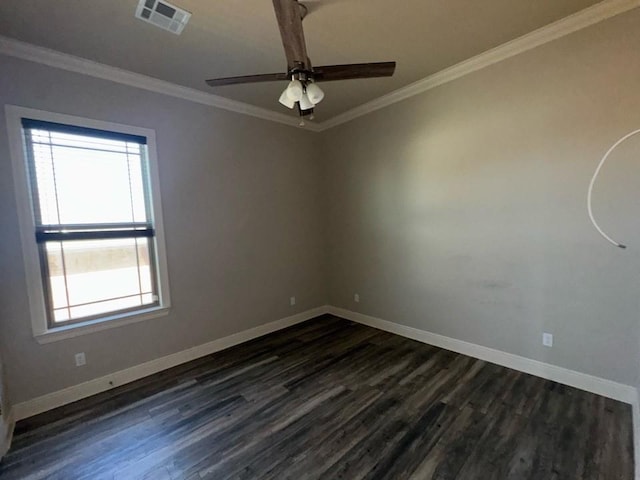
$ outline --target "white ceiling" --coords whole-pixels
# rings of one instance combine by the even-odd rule
[[[283,113],[289,112],[276,101],[285,85],[276,83],[210,88],[203,82],[207,78],[286,71],[286,63],[271,0],[173,0],[176,5],[191,12],[193,16],[182,35],[177,36],[134,18],[137,0],[1,0],[0,5],[0,34],[20,40]],[[599,0],[402,0],[307,0],[310,12],[304,23],[309,54],[314,65],[396,60],[399,65],[393,78],[343,81],[322,84],[327,97],[316,110],[318,120],[325,120],[592,5]]]

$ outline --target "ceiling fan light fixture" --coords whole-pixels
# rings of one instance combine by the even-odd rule
[[[284,106],[290,109],[294,108],[296,102],[289,97],[288,93],[288,89],[285,89],[281,95],[279,99],[279,103],[280,103]]]
[[[323,91],[317,84],[313,83],[309,83],[306,88],[306,93],[310,101],[315,105],[319,104],[323,99],[325,95]]]
[[[314,105],[309,98],[308,94],[304,92],[300,101],[300,109],[304,111],[313,109]]]
[[[301,100],[304,94],[303,85],[301,81],[297,79],[293,79],[289,84],[286,91],[288,97],[295,102]]]

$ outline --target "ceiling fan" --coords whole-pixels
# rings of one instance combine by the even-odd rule
[[[336,65],[313,67],[307,54],[305,38],[302,26],[302,21],[308,12],[306,6],[296,0],[273,0],[274,7],[287,61],[287,72],[231,77],[205,80],[208,85],[214,87],[237,84],[290,80],[289,84],[280,97],[279,102],[290,109],[297,107],[300,117],[313,119],[314,107],[324,99],[324,91],[315,83],[322,82],[340,80],[383,77],[388,77],[393,75],[396,66],[396,62],[386,62]]]

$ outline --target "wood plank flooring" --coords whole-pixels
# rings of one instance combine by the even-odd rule
[[[570,479],[629,480],[633,478],[632,419],[628,405],[327,315],[18,423],[11,453],[0,464],[0,479],[120,480],[365,479],[483,479]]]

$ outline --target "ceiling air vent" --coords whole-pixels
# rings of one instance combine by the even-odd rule
[[[155,0],[140,0],[136,12],[135,16],[142,20],[179,35],[183,30],[190,18],[191,14],[165,1]]]

